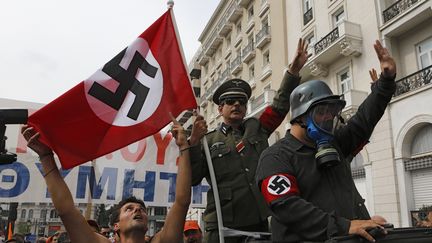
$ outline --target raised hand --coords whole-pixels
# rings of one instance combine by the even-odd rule
[[[378,58],[380,62],[381,70],[384,77],[387,78],[391,79],[395,77],[396,73],[396,65],[394,60],[390,55],[387,49],[388,48],[383,47],[380,41],[376,40],[374,47],[375,50]]]
[[[200,140],[207,132],[207,128],[208,128],[203,116],[199,115],[198,114],[193,124],[190,140],[190,145],[193,145],[191,146],[198,144]]]
[[[35,131],[34,128],[27,125],[25,125],[21,127],[21,133],[28,143],[27,142],[27,146],[37,153],[40,156],[46,155],[52,153],[52,150],[47,146],[41,142],[40,143],[39,138],[40,134]]]
[[[371,84],[375,83],[378,79],[378,76],[376,71],[373,67],[370,71],[369,69],[369,73],[372,81],[371,80]]]
[[[186,133],[182,125],[178,122],[174,116],[171,113],[169,114],[173,123],[171,131],[173,135],[173,136],[176,140],[176,143],[179,147],[180,148],[187,146],[188,146],[187,137]]]
[[[305,40],[304,41],[301,37],[298,42],[296,53],[292,61],[289,65],[288,70],[291,74],[298,75],[300,70],[302,69],[304,65],[307,61],[311,54],[308,54],[308,45]]]

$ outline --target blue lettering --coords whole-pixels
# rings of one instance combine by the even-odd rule
[[[59,171],[62,178],[64,179],[71,171],[71,169],[67,170],[60,169]],[[36,164],[35,162],[35,164],[42,176],[42,178],[44,174],[42,164],[37,162]],[[47,188],[46,193],[46,198],[50,198],[50,194]]]
[[[160,172],[160,179],[164,180],[168,180],[169,182],[169,183],[168,202],[170,203],[175,201],[175,196],[176,182],[176,178],[177,174],[175,173]]]
[[[85,198],[86,190],[86,186],[87,178],[89,183],[91,196],[94,199],[100,199],[104,187],[108,182],[107,191],[107,200],[114,200],[115,198],[116,191],[117,175],[118,169],[116,168],[105,167],[102,172],[101,176],[99,179],[98,183],[96,183],[96,178],[95,171],[93,166],[80,166],[78,174],[77,187],[76,198]]]
[[[203,199],[202,194],[207,192],[210,188],[208,185],[198,184],[200,185],[193,186],[192,189],[192,204],[202,204]]]
[[[144,189],[144,196],[143,200],[149,202],[154,201],[155,182],[156,174],[154,171],[146,171],[145,180],[146,181],[135,181],[134,178],[135,170],[130,169],[126,169],[124,173],[123,190],[122,199],[128,198],[129,197],[133,195],[133,189],[136,188],[140,188]]]
[[[30,180],[30,174],[28,168],[23,164],[19,162],[14,162],[16,163],[8,164],[0,166],[0,174],[5,170],[10,169],[15,171],[16,175],[16,177],[3,175],[2,181],[5,182],[13,182],[15,179],[15,186],[9,189],[5,189],[0,187],[0,197],[15,197],[23,193],[27,188],[29,184]]]

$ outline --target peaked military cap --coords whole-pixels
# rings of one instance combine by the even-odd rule
[[[232,79],[225,82],[217,89],[216,90],[213,95],[213,102],[218,105],[220,104],[223,99],[230,98],[236,98],[243,97],[247,99],[247,100],[250,98],[251,94],[251,88],[249,84],[245,81],[241,79]]]

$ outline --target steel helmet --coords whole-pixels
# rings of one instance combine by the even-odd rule
[[[331,90],[325,82],[320,80],[312,80],[303,83],[294,89],[290,96],[290,100],[291,118],[290,122],[292,123],[296,119],[307,112],[311,107],[319,103],[324,102],[330,100],[335,100],[340,103],[343,108],[346,103],[339,95],[334,95]]]

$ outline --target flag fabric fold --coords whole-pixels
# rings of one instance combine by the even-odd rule
[[[171,9],[169,9],[131,44],[90,77],[39,110],[29,117],[28,123],[41,133],[41,140],[55,151],[59,158],[64,169],[68,169],[99,157],[158,132],[171,121],[169,111],[176,117],[184,110],[196,108],[197,106],[176,33]]]

